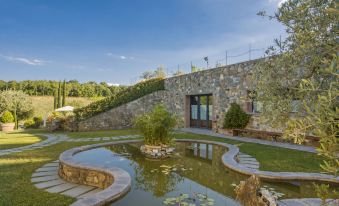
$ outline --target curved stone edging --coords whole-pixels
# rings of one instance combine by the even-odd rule
[[[107,174],[111,174],[114,178],[113,184],[104,190],[88,198],[79,200],[72,204],[74,206],[102,205],[109,202],[116,200],[126,194],[129,190],[131,186],[131,177],[127,172],[117,167],[93,166],[73,160],[73,155],[79,152],[91,149],[119,144],[140,142],[143,140],[123,140],[125,141],[120,141],[90,145],[74,148],[66,151],[59,156],[60,164],[68,165],[68,166],[86,170],[90,170],[102,172]],[[176,139],[177,142],[195,142],[218,145],[229,148],[227,152],[223,154],[222,159],[223,164],[230,169],[245,175],[252,175],[254,174],[263,179],[276,180],[306,180],[321,181],[335,183],[339,183],[339,177],[336,177],[329,175],[317,173],[287,172],[278,172],[262,171],[255,169],[246,167],[237,162],[235,159],[239,152],[239,148],[234,145],[214,141],[190,139]]]
[[[100,147],[108,146],[117,144],[138,142],[142,140],[127,140],[125,141],[120,141],[83,146],[74,148],[66,151],[61,154],[59,158],[60,164],[59,168],[65,167],[63,166],[74,168],[79,170],[79,174],[84,173],[84,171],[93,171],[97,172],[102,175],[110,175],[113,179],[113,183],[102,191],[95,194],[89,197],[79,200],[71,205],[74,206],[103,205],[118,199],[125,195],[130,189],[131,185],[131,178],[128,172],[120,168],[115,167],[97,166],[90,165],[89,163],[81,163],[74,160],[73,157],[76,153],[83,151]],[[71,179],[66,179],[66,181],[75,181],[77,180]],[[64,179],[66,177],[60,176]],[[79,183],[78,181],[73,183]],[[60,175],[60,168],[59,172]]]

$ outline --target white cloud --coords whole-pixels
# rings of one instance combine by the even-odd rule
[[[289,0],[268,0],[270,4],[271,3],[276,3],[278,7],[281,7],[283,3],[287,2]]]
[[[109,52],[105,54],[108,55],[106,56],[117,58],[123,60],[129,60],[127,59],[131,60],[133,60],[136,58],[131,56],[120,55],[114,54],[110,52]]]
[[[8,61],[13,62],[17,62],[29,65],[36,66],[40,66],[45,64],[49,62],[44,60],[38,59],[31,59],[20,57],[9,56],[3,55],[0,54],[0,58],[1,57]]]

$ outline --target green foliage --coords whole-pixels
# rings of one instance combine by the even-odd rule
[[[24,122],[24,127],[27,128],[34,128],[34,125],[35,123],[33,119],[29,119]]]
[[[145,144],[150,145],[156,145],[167,144],[171,143],[173,137],[172,132],[177,122],[176,117],[167,111],[163,105],[156,105],[151,113],[139,116],[135,120],[135,126],[143,135]]]
[[[80,83],[76,80],[71,80],[66,82],[66,97],[105,97],[116,94],[120,91],[126,88],[126,86],[110,86],[104,82],[99,83],[93,82]],[[29,80],[19,81],[6,81],[0,80],[0,91],[13,90],[23,90],[26,94],[34,96],[54,96],[54,90],[58,89],[58,81],[37,80],[33,81]]]
[[[10,91],[5,91],[0,93],[0,112],[2,112],[6,110],[10,111],[14,116],[14,120],[16,124],[16,130],[18,127],[18,120],[21,119],[25,119],[33,115],[33,107],[28,95],[21,91],[14,91],[8,90]]]
[[[145,81],[141,82],[122,91],[114,95],[92,103],[87,106],[80,108],[75,110],[76,119],[80,121],[98,114],[109,110],[119,106],[137,99],[141,97],[159,90],[164,90],[164,79],[155,78]]]
[[[63,94],[62,101],[62,107],[66,106],[66,91],[67,93],[66,88],[66,82],[64,79],[62,89],[62,96]]]
[[[1,118],[1,122],[4,123],[12,123],[14,122],[14,118],[11,112],[7,111],[6,111],[2,114]]]
[[[61,106],[61,83],[60,81],[58,85],[57,98],[57,108],[60,108]]]
[[[57,109],[57,94],[56,90],[54,90],[53,98],[55,99],[53,99],[54,101],[53,100],[54,110]]]
[[[246,114],[237,103],[231,103],[231,105],[230,109],[226,112],[224,120],[224,128],[227,129],[240,129],[245,128],[249,121],[250,117],[250,115]]]
[[[339,162],[338,155],[339,151],[338,140],[338,88],[339,84],[338,71],[338,46],[337,42],[339,17],[337,8],[337,4],[335,0],[290,0],[283,4],[275,15],[269,18],[275,19],[284,25],[288,34],[287,38],[282,41],[276,40],[276,46],[273,46],[267,50],[268,58],[260,63],[254,72],[257,94],[256,98],[263,103],[263,110],[261,114],[261,119],[267,123],[271,123],[272,126],[285,128],[285,137],[292,139],[297,143],[301,143],[305,141],[305,135],[312,134],[320,137],[320,146],[316,151],[326,159],[321,166],[326,172],[338,175],[339,171]],[[292,110],[292,101],[298,99],[301,103],[298,111],[292,115],[290,113]],[[264,11],[259,14],[265,16]]]

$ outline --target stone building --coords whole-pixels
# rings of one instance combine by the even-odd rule
[[[250,128],[264,130],[268,129],[257,121],[258,115],[255,111],[257,106],[249,97],[249,92],[253,90],[253,82],[251,82],[251,71],[258,60],[249,61],[217,68],[210,69],[165,79],[165,90],[155,92],[123,105],[85,120],[79,123],[78,128],[80,131],[104,129],[119,129],[131,127],[133,118],[137,115],[150,111],[156,104],[163,103],[168,109],[179,117],[181,127],[193,127],[211,129],[217,131],[222,128],[224,116],[225,112],[229,109],[231,102],[237,102],[247,113],[251,114],[251,120],[248,126]]]

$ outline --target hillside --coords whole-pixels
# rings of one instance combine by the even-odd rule
[[[53,103],[54,101],[53,96],[30,96],[31,101],[32,100],[34,111],[34,116],[40,116],[44,117],[48,112],[53,111]],[[82,97],[68,97],[66,100],[66,105],[69,105],[74,107],[77,108],[83,107],[89,104],[94,101],[94,99]]]

